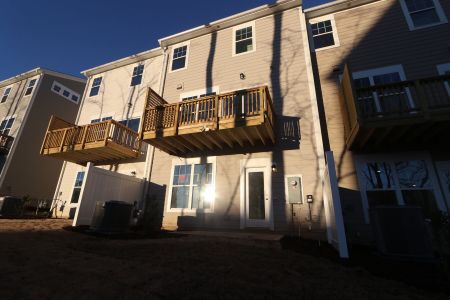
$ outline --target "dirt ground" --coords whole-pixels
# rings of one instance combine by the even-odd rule
[[[0,299],[118,299],[189,298],[254,299],[291,298],[300,299],[448,299],[445,295],[431,293],[402,283],[373,276],[363,269],[344,266],[326,259],[283,249],[275,242],[268,242],[196,236],[165,235],[156,238],[119,240],[91,236],[62,228],[71,224],[65,220],[14,220],[0,219]]]

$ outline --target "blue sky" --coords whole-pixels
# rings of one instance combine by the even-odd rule
[[[157,39],[163,37],[222,18],[261,5],[274,2],[274,0],[195,0],[187,1],[175,0],[169,1],[133,0],[2,0],[2,16],[0,20],[0,81],[39,66],[79,76],[80,71],[158,46]],[[305,7],[328,2],[328,0],[305,0]]]

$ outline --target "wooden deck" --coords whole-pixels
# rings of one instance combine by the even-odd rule
[[[41,150],[42,155],[53,157],[83,165],[90,161],[96,164],[101,164],[116,163],[127,159],[138,158],[141,144],[138,133],[121,124],[114,120],[110,120],[97,123],[79,126],[74,125],[52,116],[44,140]]]
[[[0,134],[0,155],[7,155],[9,152],[14,138],[8,135],[2,134]]]
[[[170,154],[181,156],[194,152],[211,151],[258,145],[269,145],[275,143],[274,129],[274,112],[271,98],[267,86],[249,89],[222,94],[204,97],[198,99],[168,104],[153,106],[147,101],[142,120],[141,138],[158,148]],[[149,100],[154,92],[150,90],[148,98]]]
[[[346,66],[344,72],[340,89],[340,100],[344,123],[347,148],[351,150],[376,150],[390,148],[407,148],[411,149],[423,146],[448,143],[446,134],[450,129],[450,75],[446,75],[405,81],[389,84],[355,89],[348,65]]]

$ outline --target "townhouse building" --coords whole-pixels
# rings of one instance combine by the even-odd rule
[[[39,155],[43,136],[46,130],[50,116],[56,113],[70,121],[75,119],[85,84],[85,80],[77,77],[41,68],[37,68],[0,82],[0,116],[1,120],[0,127],[0,194],[9,196],[22,197],[27,196],[35,199],[51,201],[62,163]]]
[[[143,52],[81,72],[87,77],[87,87],[81,101],[81,107],[74,122],[66,122],[58,116],[54,117],[60,122],[54,126],[51,121],[44,140],[41,155],[65,161],[55,191],[54,197],[57,202],[57,216],[75,218],[74,225],[90,225],[97,201],[117,200],[131,203],[142,202],[147,185],[149,156],[148,144],[139,141],[138,134],[148,88],[159,92],[163,59],[162,52],[159,48]]]
[[[371,244],[375,241],[374,228],[378,215],[373,215],[377,207],[405,208],[412,206],[421,206],[423,218],[430,220],[437,211],[448,212],[450,201],[450,157],[447,149],[450,105],[449,73],[450,67],[450,29],[450,2],[442,0],[416,1],[408,0],[337,1],[305,10],[310,29],[311,53],[315,70],[325,149],[333,149],[339,189],[348,239],[355,243]],[[411,215],[407,216],[399,210],[392,216],[400,221],[392,223],[389,230],[396,236],[392,240],[400,243],[409,231],[397,228],[402,221],[405,228],[420,223]]]

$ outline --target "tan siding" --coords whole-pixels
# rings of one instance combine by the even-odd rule
[[[28,195],[34,198],[45,199],[52,199],[54,191],[62,165],[62,161],[40,156],[40,150],[49,119],[52,114],[56,114],[69,121],[74,121],[78,110],[79,105],[75,104],[56,94],[51,91],[51,87],[54,80],[55,80],[82,95],[84,88],[84,83],[80,83],[65,79],[48,75],[41,76],[42,81],[39,87],[37,84],[32,94],[37,93],[29,114],[27,118],[22,124],[23,130],[19,138],[15,140],[16,147],[14,151],[10,153],[10,164],[4,175],[5,179],[1,188],[1,192],[18,196],[23,196]],[[31,98],[30,96],[24,96],[20,103],[19,111],[25,111]],[[20,120],[24,116],[20,114]]]
[[[240,160],[246,158],[268,158],[276,163],[279,172],[272,174],[272,190],[275,230],[286,231],[290,229],[291,212],[290,207],[285,203],[284,190],[284,174],[304,174],[304,194],[314,194],[316,200],[312,207],[313,229],[317,231],[324,231],[320,183],[317,156],[322,151],[314,148],[315,135],[313,130],[311,106],[301,32],[299,10],[293,9],[278,15],[255,20],[256,51],[232,57],[232,27],[218,31],[215,52],[208,68],[212,35],[210,34],[191,40],[190,45],[187,69],[174,72],[168,72],[164,90],[164,98],[170,102],[178,101],[181,93],[207,88],[206,83],[211,81],[211,86],[218,86],[222,92],[265,84],[269,85],[279,120],[279,127],[284,117],[300,118],[301,138],[299,149],[285,150],[281,138],[277,139],[277,146],[271,151],[256,152],[251,149],[240,149],[241,154],[216,156],[216,198],[213,214],[205,214],[203,227],[239,228],[240,213]],[[151,181],[156,185],[166,185],[164,223],[164,227],[176,227],[179,214],[166,211],[169,192],[170,169],[172,157],[156,149]],[[306,204],[296,207],[300,209],[294,218],[296,223],[301,219],[303,226],[307,227],[305,220],[308,212]],[[274,39],[277,23],[279,24],[281,45]],[[178,84],[184,84],[184,91],[176,90]],[[246,79],[241,81],[239,73],[245,73]],[[208,80],[207,70],[212,70]],[[277,136],[281,137],[281,131],[277,130]],[[280,73],[271,75],[271,71],[278,72]],[[215,153],[205,153],[212,157]],[[306,228],[304,233],[311,233]],[[171,55],[172,47],[168,47]]]

